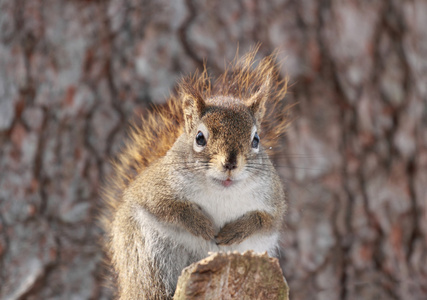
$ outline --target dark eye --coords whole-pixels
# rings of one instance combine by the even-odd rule
[[[200,131],[199,131],[196,136],[195,140],[196,140],[197,145],[201,146],[205,146],[206,144],[206,140],[202,132]]]
[[[252,141],[252,148],[258,148],[259,142],[260,141],[259,137],[257,133],[256,132]]]

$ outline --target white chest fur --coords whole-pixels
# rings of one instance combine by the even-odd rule
[[[153,216],[143,209],[142,208],[135,211],[135,218],[140,225],[141,230],[145,239],[147,248],[152,248],[152,251],[160,251],[153,249],[158,249],[159,245],[155,245],[159,242],[158,237],[160,236],[168,239],[178,246],[178,245],[182,246],[195,255],[200,257],[199,259],[207,256],[209,252],[228,251],[233,251],[244,252],[248,250],[252,250],[259,253],[268,252],[270,256],[275,256],[278,244],[279,233],[275,232],[268,234],[262,233],[253,235],[249,237],[240,244],[234,244],[226,246],[218,246],[213,240],[207,241],[200,237],[196,237],[187,231],[181,228],[160,222]]]
[[[245,213],[256,210],[271,212],[266,200],[266,195],[258,192],[266,189],[259,188],[258,184],[254,183],[250,186],[244,183],[238,184],[225,188],[218,186],[214,186],[206,189],[193,189],[184,191],[187,199],[188,200],[200,206],[205,213],[209,216],[214,223],[217,231],[226,224],[244,215]],[[200,237],[196,237],[187,231],[179,227],[166,224],[160,222],[142,208],[137,210],[136,214],[136,218],[139,222],[144,235],[149,243],[150,236],[153,236],[152,242],[156,243],[156,236],[160,235],[171,240],[175,243],[184,247],[201,258],[207,256],[208,252],[227,251],[236,251],[243,252],[247,250],[253,250],[256,252],[263,252],[267,251],[270,255],[274,255],[277,245],[279,233],[261,234],[254,234],[239,244],[235,244],[227,246],[218,246],[214,240],[207,241]]]
[[[221,189],[219,188],[213,187],[191,193],[189,199],[192,202],[200,206],[205,213],[211,217],[218,230],[227,223],[236,219],[248,212],[256,210],[265,211],[267,207],[262,195],[257,194],[255,187],[249,187],[245,185],[241,186],[237,185]]]

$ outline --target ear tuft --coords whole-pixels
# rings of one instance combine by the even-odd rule
[[[195,88],[188,82],[183,82],[180,86],[180,92],[182,100],[182,105],[185,123],[185,130],[188,134],[192,131],[199,121],[205,109],[206,105],[204,100],[199,91]]]
[[[255,118],[259,127],[266,110],[265,107],[265,103],[268,99],[271,86],[271,82],[270,75],[267,75],[267,77],[261,86],[255,94],[248,101],[249,105],[248,105]]]

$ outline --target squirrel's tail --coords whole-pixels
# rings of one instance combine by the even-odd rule
[[[108,235],[111,231],[111,224],[113,220],[114,213],[118,208],[121,203],[122,193],[125,189],[135,178],[140,173],[155,160],[165,155],[170,148],[183,131],[183,118],[180,101],[172,96],[167,103],[153,107],[146,117],[142,118],[140,125],[132,124],[129,132],[129,136],[123,147],[117,156],[112,162],[113,173],[107,179],[101,192],[101,196],[103,200],[102,212],[100,217],[101,225]]]
[[[206,69],[203,71],[183,80],[180,85],[190,86],[205,98],[213,97],[217,95],[231,96],[246,101],[259,89],[263,86],[268,85],[268,99],[266,105],[266,112],[261,125],[262,131],[260,135],[264,147],[270,156],[281,152],[283,143],[280,138],[287,129],[289,122],[289,105],[285,104],[284,99],[287,89],[287,79],[280,79],[278,65],[276,64],[277,52],[259,61],[255,59],[259,47],[256,48],[241,58],[232,61],[221,76],[215,81],[211,80]],[[183,131],[183,118],[181,104],[186,88],[180,88],[180,94],[171,97],[166,104],[154,108],[141,122],[139,126],[132,126],[129,139],[120,153],[113,162],[113,175],[109,177],[102,192],[103,206],[102,213],[100,217],[102,227],[107,232],[107,240],[110,233],[114,214],[121,202],[122,193],[138,174],[152,162],[160,157],[164,156]]]

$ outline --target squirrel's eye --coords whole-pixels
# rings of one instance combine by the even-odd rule
[[[199,131],[196,136],[195,140],[196,140],[197,145],[201,146],[205,146],[206,144],[206,140],[202,132],[200,131]]]
[[[252,141],[252,148],[258,148],[259,142],[260,141],[259,137],[257,133],[256,132]]]

